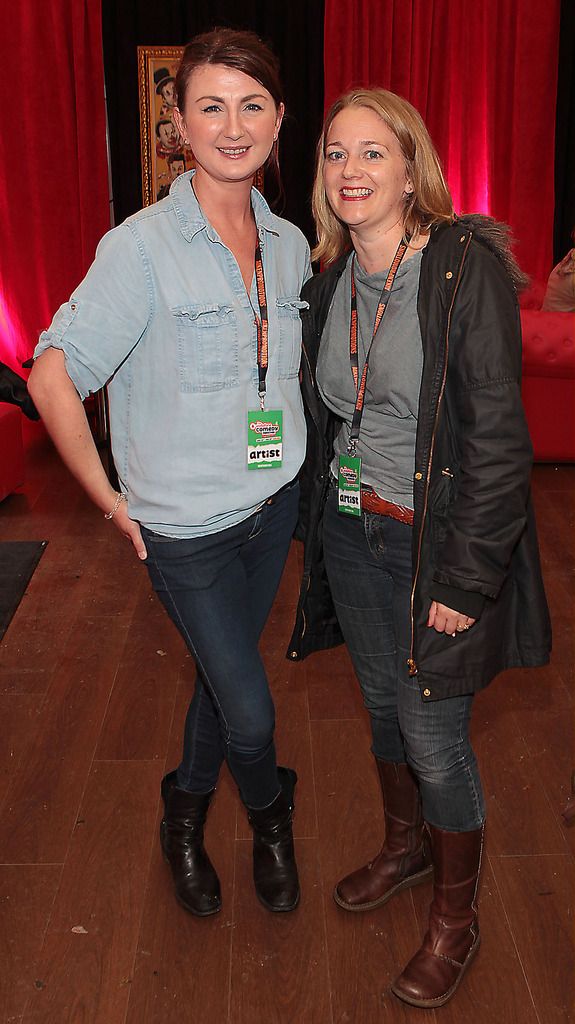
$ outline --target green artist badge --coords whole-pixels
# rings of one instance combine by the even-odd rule
[[[361,516],[361,457],[340,454],[338,464],[338,511],[348,515]]]
[[[253,410],[248,412],[248,429],[247,462],[248,469],[267,469],[281,467],[283,455],[283,416],[281,410]]]

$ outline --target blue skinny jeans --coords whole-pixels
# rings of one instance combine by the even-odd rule
[[[176,624],[197,664],[196,688],[186,717],[182,760],[178,768],[178,786],[193,793],[207,793],[215,787],[225,757],[246,806],[259,809],[271,804],[280,792],[274,742],[274,706],[258,644],[280,581],[297,518],[299,486],[296,482],[280,491],[245,521],[220,532],[193,539],[169,539],[142,529],[148,553],[146,562],[152,584],[172,620]]]

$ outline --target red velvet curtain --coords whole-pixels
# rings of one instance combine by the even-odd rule
[[[552,266],[554,140],[560,0],[477,0],[473,3],[455,3],[451,0],[325,0],[325,85],[326,107],[342,92],[356,85],[377,84],[407,97],[422,114],[440,154],[458,212],[483,211],[510,224],[517,241],[516,252],[523,268],[535,278],[545,279]]]
[[[18,370],[19,362],[31,354],[40,331],[47,326],[57,306],[66,299],[91,262],[97,242],[110,223],[106,148],[100,0],[51,0],[43,4],[33,0],[21,0],[13,4],[3,3],[0,18],[0,60],[3,82],[0,202],[0,359]]]

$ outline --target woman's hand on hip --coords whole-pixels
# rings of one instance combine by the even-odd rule
[[[465,615],[436,601],[432,601],[430,608],[427,626],[432,627],[438,632],[443,632],[454,637],[458,633],[466,631],[477,621],[473,618]]]
[[[143,561],[147,556],[147,551],[141,533],[139,524],[137,521],[130,518],[127,511],[128,507],[126,501],[122,501],[113,516],[112,522],[115,526],[132,544],[139,558]]]

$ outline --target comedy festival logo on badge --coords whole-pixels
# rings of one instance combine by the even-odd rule
[[[358,474],[356,470],[349,466],[340,466],[340,472],[346,483],[351,486],[357,484],[358,478]]]
[[[250,422],[250,430],[261,437],[264,441],[271,441],[278,437],[280,430],[280,426],[279,422],[258,420]]]

